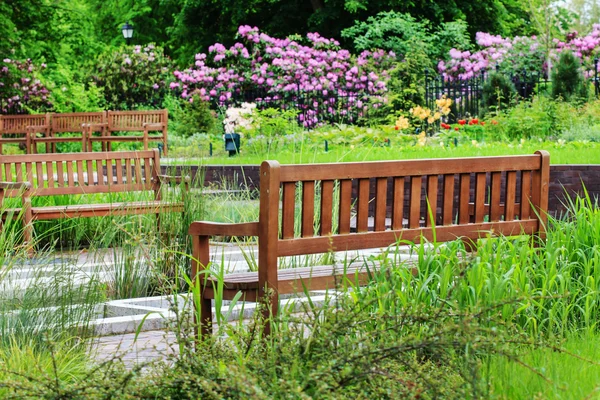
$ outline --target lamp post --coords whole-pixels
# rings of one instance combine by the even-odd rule
[[[130,41],[133,35],[134,30],[132,25],[130,25],[128,21],[122,26],[122,32],[128,46],[130,43]]]

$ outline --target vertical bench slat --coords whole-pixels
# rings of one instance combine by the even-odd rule
[[[115,161],[115,166],[117,178],[116,184],[122,184],[124,183],[123,178],[123,169],[122,160],[119,158],[118,157]]]
[[[486,177],[486,173],[476,173],[475,198],[475,223],[480,223],[484,221],[485,213]]]
[[[368,230],[369,203],[370,197],[370,179],[358,179],[358,193],[357,204],[358,204],[356,221],[356,232],[367,232]]]
[[[531,204],[530,206],[531,196],[531,171],[521,171],[521,208],[519,218],[521,220],[530,218],[530,212]]]
[[[85,184],[84,176],[83,163],[81,160],[77,160],[75,166],[76,164],[77,176],[77,182],[79,186],[84,186]]]
[[[376,192],[375,215],[375,231],[384,231],[386,228],[385,224],[386,220],[386,216],[387,210],[386,206],[387,200],[387,190],[388,178],[378,178],[376,181]]]
[[[301,231],[302,237],[310,237],[314,236],[314,223],[315,191],[315,181],[303,181],[302,198],[302,229]]]
[[[105,185],[105,179],[104,164],[104,160],[100,159],[96,159],[96,167],[97,179],[98,185]]]
[[[402,229],[403,225],[404,201],[404,187],[405,183],[403,177],[395,177],[393,182],[394,188],[393,200],[392,205],[392,229],[397,230]]]
[[[136,179],[136,183],[140,184],[144,182],[143,176],[142,175],[141,162],[142,162],[140,158],[134,160],[135,175]]]
[[[114,179],[113,166],[113,160],[111,159],[107,160],[106,161],[106,168],[107,184],[110,185],[114,185],[115,183]]]
[[[43,188],[45,187],[44,176],[43,167],[42,162],[37,161],[39,162],[35,162],[37,179],[37,183],[36,187]]]
[[[426,217],[426,226],[430,227],[435,225],[437,220],[436,216],[437,216],[438,187],[438,175],[432,175],[427,177],[427,197],[428,207]]]
[[[145,175],[146,183],[150,183],[152,180],[152,168],[151,163],[152,159],[150,158],[145,158],[144,161],[144,171]]]
[[[295,199],[296,193],[296,182],[287,182],[283,184],[282,213],[282,236],[284,239],[293,238],[294,236]]]
[[[340,188],[339,225],[339,234],[346,234],[350,233],[351,204],[352,200],[352,180],[346,179],[340,181]]]
[[[87,160],[87,182],[88,186],[95,186],[94,173],[93,161],[91,160]]]
[[[20,162],[15,163],[15,171],[16,181],[24,181],[23,177],[22,166]],[[33,173],[31,163],[27,163],[25,164],[27,180],[28,181],[33,185],[34,183],[33,177]]]
[[[66,163],[67,171],[67,176],[68,186],[72,187],[75,186],[74,176],[73,161],[68,160]]]
[[[411,179],[410,204],[409,213],[409,228],[418,228],[419,226],[421,207],[422,176],[412,176]]]
[[[471,176],[468,172],[460,175],[459,182],[460,187],[459,198],[459,224],[465,224],[469,223],[470,219],[469,207],[470,195],[470,186]]]
[[[8,164],[8,163],[4,165],[5,175],[3,179],[8,182],[12,182],[12,169],[11,164]]]
[[[126,183],[132,185],[133,184],[132,169],[131,163],[131,159],[127,158],[126,160],[125,158],[125,165]]]
[[[321,182],[321,198],[320,221],[320,235],[325,236],[332,234],[333,212],[334,181],[328,180]]]
[[[51,161],[45,163],[46,167],[47,181],[49,189],[50,188],[54,188],[56,186],[55,185],[53,162]]]
[[[455,178],[454,174],[445,174],[443,182],[443,196],[442,219],[442,225],[451,225],[453,222],[453,214],[454,196]]]
[[[515,213],[516,191],[516,178],[517,174],[516,171],[508,171],[506,175],[505,200],[505,213],[504,217],[505,221],[509,221],[514,220]]]
[[[57,160],[56,165],[58,184],[59,187],[64,187],[65,185],[64,176],[64,172],[63,161],[58,161]]]
[[[501,207],[501,186],[502,172],[492,172],[491,175],[490,214],[490,222],[500,221],[502,216]]]

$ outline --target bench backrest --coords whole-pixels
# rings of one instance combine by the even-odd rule
[[[0,134],[27,134],[27,127],[32,126],[41,126],[50,127],[50,114],[25,115],[0,115]]]
[[[159,153],[157,149],[145,151],[78,153],[14,155],[0,156],[0,181],[9,182],[30,182],[32,186],[31,194],[37,196],[103,193],[131,191],[157,190],[160,162]],[[18,190],[6,190],[5,197],[17,197],[21,195]]]
[[[168,110],[139,111],[107,111],[108,127],[109,131],[144,131],[144,124],[153,124],[162,125],[162,130],[166,132],[168,121]]]
[[[485,236],[490,231],[507,236],[521,234],[539,234],[543,236],[548,202],[549,168],[549,154],[545,151],[538,151],[533,155],[467,158],[300,165],[280,165],[275,161],[262,162],[260,176],[259,260],[259,276],[264,273],[262,281],[276,279],[277,257],[382,247],[404,240],[417,243],[423,238],[440,242],[454,240],[459,237],[474,239]],[[300,221],[300,229],[294,229],[296,215]],[[351,229],[353,219],[355,228]]]
[[[53,133],[72,132],[82,132],[82,124],[100,124],[106,122],[106,112],[83,112],[81,113],[53,113],[51,116],[51,128]]]

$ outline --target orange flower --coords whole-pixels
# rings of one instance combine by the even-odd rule
[[[464,120],[458,120],[458,124],[463,125],[467,124],[466,123],[466,120],[462,119]]]

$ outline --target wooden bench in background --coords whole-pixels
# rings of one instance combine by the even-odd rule
[[[209,239],[213,236],[258,236],[258,272],[229,274],[224,277],[223,300],[232,300],[239,291],[243,294],[241,300],[271,302],[264,310],[266,320],[278,310],[278,295],[313,290],[334,289],[344,277],[364,283],[369,280],[369,272],[364,265],[341,267],[332,266],[278,270],[278,258],[282,257],[386,247],[395,244],[400,240],[417,243],[423,240],[445,242],[460,239],[468,243],[490,235],[538,235],[544,237],[548,199],[549,173],[549,154],[540,150],[533,155],[514,156],[301,165],[280,165],[275,161],[262,162],[260,174],[260,213],[258,222],[239,224],[223,224],[208,222],[193,222],[190,228],[193,246],[192,277],[202,286],[201,325],[203,337],[212,333],[211,301],[215,295],[214,280],[201,273],[210,264]],[[294,227],[296,218],[300,219],[301,231],[296,233]],[[356,232],[351,231],[352,216],[356,214]],[[358,197],[353,205],[352,199],[353,185]],[[373,227],[369,227],[369,217],[374,219]]]
[[[33,222],[37,220],[48,220],[115,215],[156,214],[158,221],[160,212],[184,212],[184,194],[188,187],[188,178],[160,175],[160,159],[157,149],[145,151],[47,154],[0,156],[0,222],[9,218],[23,218],[25,242],[30,243],[33,237]],[[32,198],[42,196],[95,194],[103,193],[136,192],[153,191],[153,200],[140,201],[36,207],[32,206]],[[176,202],[162,201],[162,185],[169,182],[184,183],[184,189],[181,201]],[[21,197],[23,206],[17,208],[5,208],[4,198]]]
[[[31,140],[31,149],[27,153],[37,153],[37,143],[45,143],[51,145],[51,151],[56,153],[56,143],[81,143],[83,152],[87,151],[87,144],[85,127],[88,124],[102,124],[106,122],[106,112],[100,112],[61,113],[53,113],[50,117],[50,125],[49,134],[41,137],[35,134],[35,128],[30,128]],[[71,134],[67,136],[58,136],[65,133]]]
[[[41,134],[46,137],[50,135],[50,114],[46,114],[26,115],[0,115],[0,154],[2,154],[2,144],[22,144],[28,153],[31,149],[30,132],[34,131]],[[47,145],[47,152],[49,149],[49,145]]]
[[[91,151],[93,142],[100,142],[106,145],[106,150],[111,151],[111,142],[143,142],[144,150],[148,150],[150,141],[157,141],[162,142],[164,155],[168,155],[167,144],[168,114],[168,110],[141,111],[107,111],[107,122],[102,124],[89,124],[87,136],[88,144],[87,148]],[[118,132],[142,132],[142,135],[113,135]],[[150,132],[160,132],[160,135],[150,135]],[[100,135],[94,135],[95,132],[100,132]]]

